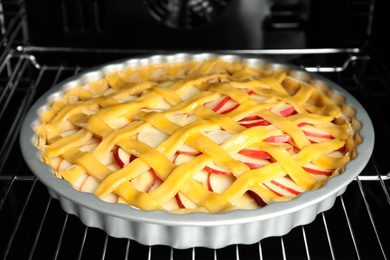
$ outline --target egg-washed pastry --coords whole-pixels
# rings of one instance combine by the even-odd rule
[[[291,200],[304,192],[321,187],[330,178],[343,172],[343,168],[354,156],[357,134],[351,123],[352,116],[343,99],[322,84],[300,77],[282,69],[262,68],[251,67],[240,62],[230,62],[220,59],[210,59],[201,61],[171,62],[128,68],[108,74],[101,79],[63,91],[62,96],[51,102],[46,110],[40,114],[40,124],[35,129],[42,161],[50,166],[55,176],[67,180],[77,190],[92,193],[103,200],[114,203],[123,203],[141,210],[163,210],[175,213],[203,212],[220,213],[238,209],[257,209],[274,202]]]

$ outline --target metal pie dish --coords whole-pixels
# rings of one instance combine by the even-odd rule
[[[53,87],[37,100],[25,117],[20,134],[20,143],[23,156],[27,164],[34,174],[47,188],[51,196],[59,201],[61,206],[66,213],[77,215],[86,226],[100,228],[112,237],[133,239],[144,245],[165,245],[175,248],[206,247],[215,249],[234,244],[252,244],[268,237],[285,235],[297,226],[308,224],[314,220],[318,213],[328,210],[333,206],[337,197],[345,192],[347,187],[361,172],[368,162],[373,150],[374,142],[374,129],[368,114],[362,106],[354,97],[341,87],[333,82],[321,76],[303,71],[291,65],[258,58],[250,58],[233,55],[221,55],[209,53],[193,54],[178,54],[153,56],[119,61],[86,71],[72,77]],[[357,135],[361,142],[355,149],[356,157],[346,164],[344,172],[328,180],[323,187],[315,190],[307,191],[292,200],[284,202],[275,202],[257,210],[236,210],[225,213],[217,214],[203,213],[175,214],[160,210],[146,211],[138,210],[124,204],[104,202],[93,194],[77,191],[67,181],[54,176],[49,166],[40,161],[40,151],[35,147],[36,135],[33,130],[35,126],[39,124],[39,115],[42,111],[46,110],[52,101],[61,96],[64,90],[86,84],[90,81],[99,80],[109,73],[126,68],[159,63],[209,59],[218,58],[229,61],[239,61],[254,67],[283,69],[295,77],[312,84],[317,84],[331,91],[335,98],[342,100],[344,109],[354,116],[352,124],[359,130]]]

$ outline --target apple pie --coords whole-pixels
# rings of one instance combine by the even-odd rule
[[[163,210],[175,213],[203,212],[220,213],[240,209],[257,209],[274,202],[291,200],[304,192],[321,187],[330,178],[343,172],[344,167],[354,156],[354,151],[357,144],[356,132],[351,122],[353,115],[341,96],[334,93],[324,84],[312,81],[306,74],[294,73],[281,67],[251,66],[243,62],[211,59],[140,65],[108,73],[103,78],[64,90],[60,97],[50,101],[46,110],[39,114],[40,123],[35,130],[42,161],[50,166],[55,176],[67,180],[77,190],[92,193],[106,202],[123,203],[141,210]]]

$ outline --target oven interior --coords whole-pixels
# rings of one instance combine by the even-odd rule
[[[387,161],[390,144],[390,123],[388,119],[390,96],[390,84],[389,41],[383,37],[387,20],[383,1],[361,0],[335,1],[283,0],[143,0],[130,1],[112,0],[61,0],[15,1],[0,1],[0,197],[0,256],[4,259],[311,259],[385,259],[390,257],[390,165]],[[338,198],[332,209],[318,215],[313,223],[295,228],[285,236],[267,238],[250,245],[232,245],[221,249],[195,248],[180,250],[164,246],[144,246],[135,241],[110,237],[100,230],[84,226],[77,217],[65,213],[57,201],[51,198],[43,184],[36,179],[23,160],[18,141],[22,120],[32,103],[50,87],[85,69],[119,59],[147,55],[176,52],[202,52],[206,51],[270,58],[297,65],[311,72],[320,74],[341,85],[361,102],[370,116],[375,128],[375,148],[371,159],[363,171],[349,186],[346,192]]]

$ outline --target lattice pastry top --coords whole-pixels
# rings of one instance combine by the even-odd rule
[[[218,59],[211,59],[202,62],[194,61],[150,65],[125,69],[110,74],[99,80],[67,90],[40,115],[41,124],[35,129],[43,161],[51,167],[55,176],[67,180],[78,190],[93,193],[105,201],[124,203],[143,210],[159,209],[179,213],[198,211],[217,213],[238,209],[252,209],[262,207],[275,201],[289,200],[308,190],[315,189],[323,185],[328,178],[341,172],[345,164],[352,158],[356,142],[348,113],[342,98],[320,84],[314,85],[308,80],[301,80],[283,71],[253,68],[238,62],[229,62]]]

